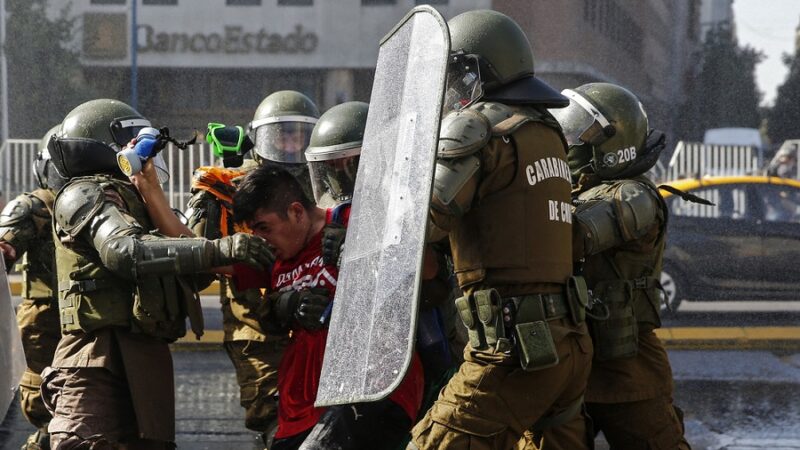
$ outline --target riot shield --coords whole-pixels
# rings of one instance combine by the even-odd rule
[[[321,406],[380,400],[396,389],[407,372],[413,352],[421,268],[449,50],[449,35],[446,23],[435,9],[421,5],[410,11],[381,42],[357,176],[350,219],[332,313],[316,405]]]
[[[25,358],[20,334],[15,315],[4,261],[0,255],[0,412],[0,416],[4,416],[14,398],[21,377],[26,366]]]

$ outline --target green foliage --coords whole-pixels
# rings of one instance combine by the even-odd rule
[[[768,112],[767,132],[771,142],[779,144],[788,139],[800,139],[800,58],[796,55],[792,56],[784,55],[784,62],[789,68],[789,72],[784,82],[778,89],[774,107]]]
[[[709,31],[698,59],[702,69],[688,84],[688,100],[683,106],[679,126],[681,139],[698,141],[702,140],[705,129],[729,127],[743,127],[758,128],[761,121],[759,106],[761,94],[757,89],[755,79],[755,66],[764,58],[760,52],[750,47],[740,47],[730,26],[719,26]]]
[[[9,105],[9,136],[13,138],[39,138],[54,125],[61,122],[64,116],[76,105],[93,97],[83,78],[78,49],[74,48],[75,19],[70,17],[68,6],[53,16],[53,8],[48,7],[48,0],[6,0],[7,18],[6,44],[8,71]]]

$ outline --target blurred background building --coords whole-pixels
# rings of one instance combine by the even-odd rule
[[[707,9],[730,11],[731,0],[566,0],[552,1],[504,0],[246,0],[137,0],[136,41],[137,107],[155,122],[181,132],[204,128],[208,121],[243,124],[250,120],[258,103],[271,91],[296,88],[314,98],[323,110],[343,101],[356,100],[368,101],[380,38],[414,5],[431,2],[447,19],[469,9],[492,8],[510,15],[523,27],[533,44],[537,75],[560,89],[595,81],[607,81],[627,86],[643,100],[654,124],[670,131],[685,93],[691,58],[701,41],[701,28]],[[105,95],[131,101],[132,46],[131,42],[132,0],[72,0],[71,12],[77,19],[79,45],[86,82]]]

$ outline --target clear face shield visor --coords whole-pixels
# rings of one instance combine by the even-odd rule
[[[322,198],[326,192],[338,203],[352,199],[354,190],[361,148],[357,147],[341,151],[334,157],[322,154],[308,155],[308,164],[314,196],[317,203],[321,203]]]
[[[565,89],[560,93],[569,98],[570,103],[566,108],[550,109],[549,111],[560,124],[569,147],[585,144],[596,146],[601,144],[615,134],[615,129],[604,115],[585,98],[575,91]]]
[[[447,72],[447,81],[443,106],[443,115],[451,111],[461,110],[475,102],[483,96],[483,92],[479,66],[479,60],[477,55],[468,55],[456,53],[450,56],[450,62]]]
[[[308,116],[284,116],[280,117],[272,117],[254,121],[249,124],[250,137],[254,144],[254,152],[263,159],[280,163],[302,164],[306,163],[304,153],[309,144],[312,131],[318,119]]]

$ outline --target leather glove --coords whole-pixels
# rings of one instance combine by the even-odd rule
[[[259,270],[263,270],[270,266],[275,260],[275,258],[267,243],[261,238],[252,234],[242,233],[236,233],[236,234],[211,241],[214,245],[215,249],[213,263],[215,267],[228,265],[238,262],[242,262]]]
[[[331,301],[325,289],[305,290],[300,291],[291,291],[283,292],[273,298],[275,304],[273,309],[275,320],[280,328],[284,329],[289,327],[291,321],[295,320],[304,328],[311,330],[322,329],[325,325],[321,319]]]
[[[304,290],[299,292],[298,301],[294,314],[294,318],[305,328],[311,330],[316,330],[327,326],[322,319],[322,317],[331,301],[327,293],[323,294],[309,290]]]
[[[342,224],[330,223],[325,225],[322,231],[322,252],[323,263],[326,265],[334,265],[339,267],[341,263],[341,256],[343,252],[343,248],[347,229]]]

